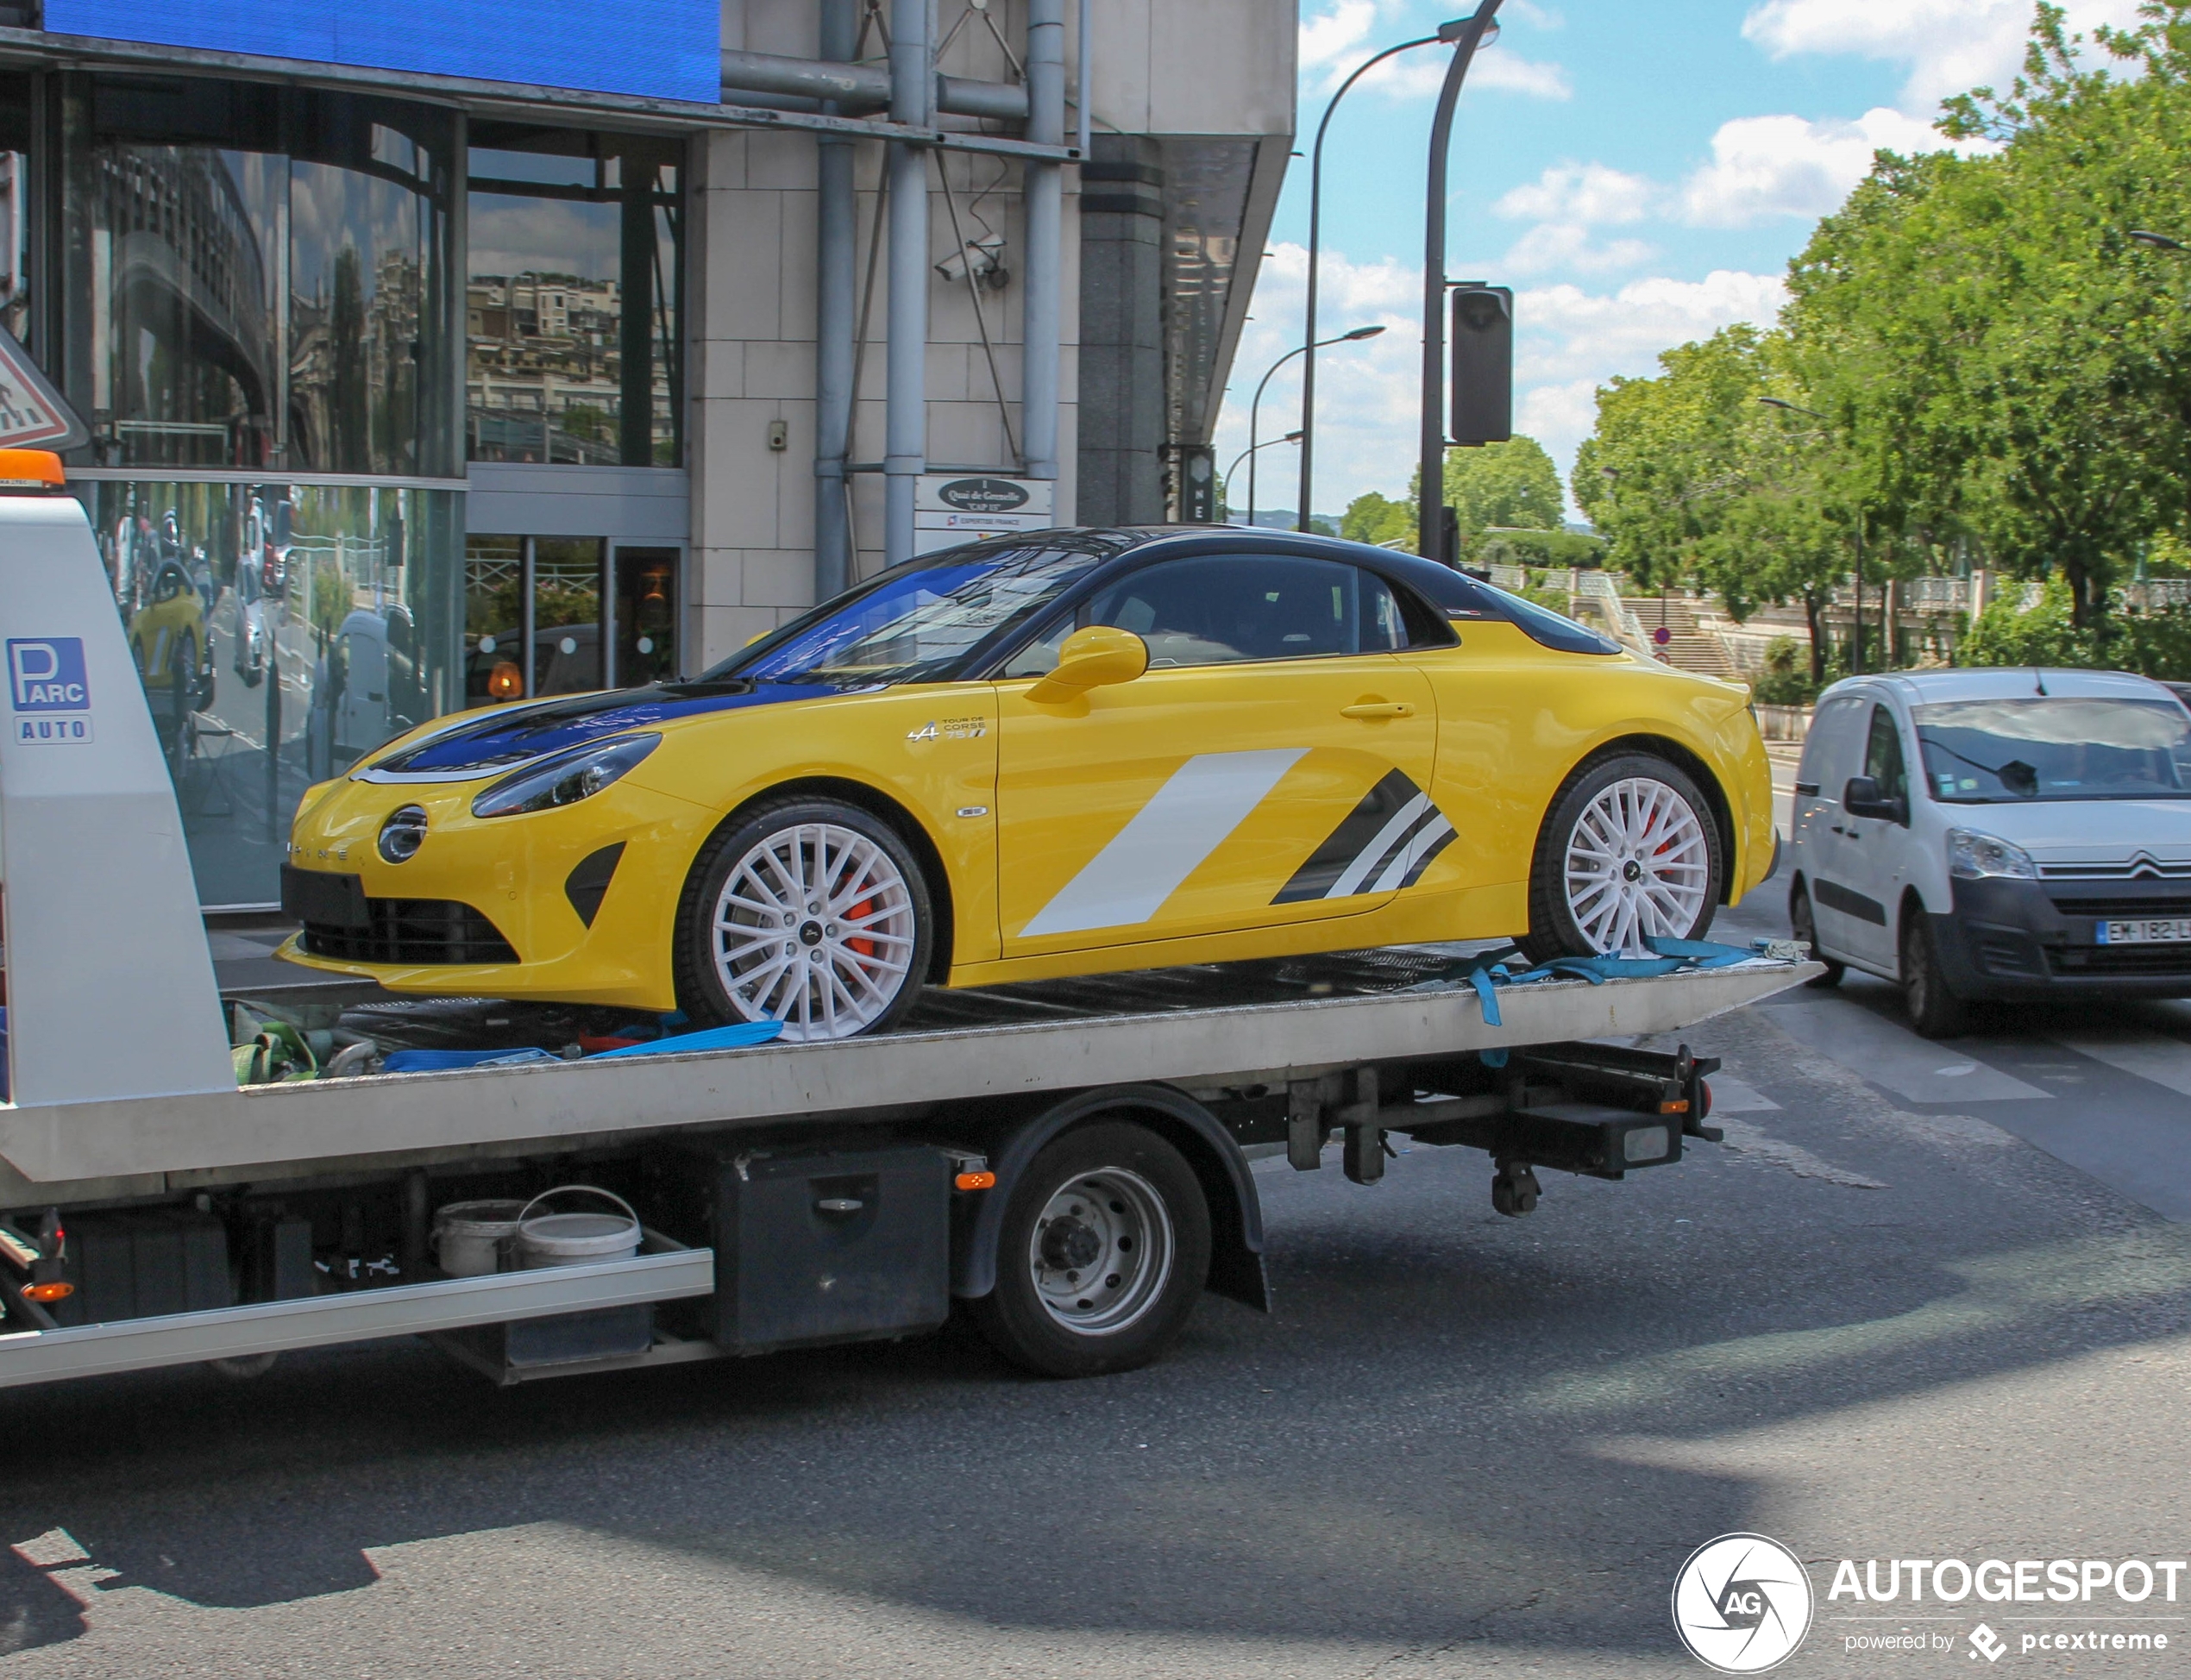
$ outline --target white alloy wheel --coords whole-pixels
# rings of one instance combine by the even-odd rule
[[[725,880],[713,909],[712,959],[722,987],[736,1010],[748,1020],[781,1019],[786,1042],[843,1039],[864,1031],[888,1012],[910,983],[917,931],[913,895],[899,865],[876,840],[850,827],[816,822],[792,824],[764,837],[739,858]]]
[[[1703,817],[1678,790],[1658,780],[1639,777],[1616,780],[1600,790],[1580,813],[1567,839],[1564,872],[1566,903],[1577,929],[1599,952],[1641,951],[1645,935],[1687,938],[1707,907],[1712,862]]]
[[[1052,1320],[1079,1335],[1103,1335],[1124,1330],[1142,1318],[1162,1296],[1172,1269],[1175,1243],[1171,1219],[1164,1200],[1145,1177],[1124,1168],[1104,1168],[1072,1177],[1052,1195],[1034,1224],[1026,1256],[1037,1298]]]

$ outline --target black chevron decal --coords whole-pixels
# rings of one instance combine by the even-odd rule
[[[1403,807],[1422,792],[1405,773],[1395,768],[1378,781],[1309,856],[1271,901],[1274,905],[1297,902],[1325,896],[1358,856]]]

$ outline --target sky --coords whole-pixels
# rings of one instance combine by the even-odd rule
[[[1449,178],[1447,277],[1512,285],[1516,292],[1516,425],[1549,448],[1564,479],[1594,423],[1596,389],[1614,376],[1654,373],[1658,353],[1740,320],[1769,325],[1786,297],[1783,276],[1815,225],[1868,171],[1875,148],[1923,151],[1947,145],[1930,126],[1943,98],[1980,85],[2007,85],[2020,62],[2032,6],[2017,0],[1504,0],[1500,38],[1476,59],[1460,103]],[[1433,107],[1450,49],[1433,46],[1401,55],[1354,85],[1333,121],[1325,148],[1319,335],[1376,322],[1384,335],[1318,352],[1315,511],[1335,514],[1365,490],[1403,496],[1416,454],[1425,154]],[[1298,144],[1270,236],[1215,438],[1221,470],[1248,442],[1247,401],[1267,368],[1302,339],[1309,185],[1308,149],[1333,91],[1365,58],[1467,11],[1467,0],[1301,0]],[[1282,443],[1259,454],[1259,509],[1296,506],[1297,454]],[[1265,388],[1259,436],[1283,436],[1299,425],[1298,359]],[[2071,28],[2134,22],[2137,0],[2069,0]],[[1232,505],[1245,506],[1245,466]]]

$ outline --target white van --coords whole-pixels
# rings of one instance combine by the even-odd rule
[[[1930,1037],[1962,1031],[1970,1000],[2098,993],[2191,996],[2191,711],[2161,684],[2125,674],[2019,668],[1905,673],[1844,680],[1820,697],[1796,781],[1790,896],[1791,925],[1828,965],[1827,986],[1849,967],[1901,983],[1912,1025]]]

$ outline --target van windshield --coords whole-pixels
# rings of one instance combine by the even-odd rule
[[[2161,700],[2035,696],[1924,705],[1912,708],[1929,790],[1938,802],[1970,804],[2191,797],[2191,718],[2181,705]]]

